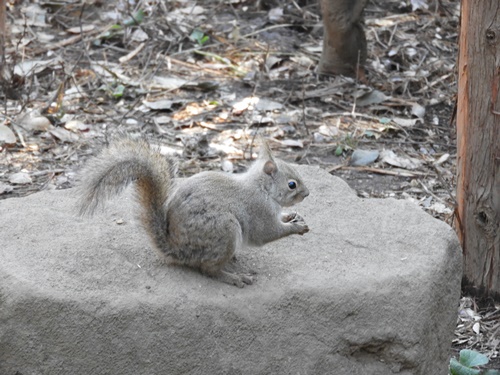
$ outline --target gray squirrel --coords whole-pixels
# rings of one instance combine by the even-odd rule
[[[233,257],[236,250],[245,245],[260,246],[293,234],[302,235],[310,230],[302,217],[296,213],[285,213],[282,209],[300,202],[310,193],[295,169],[284,161],[274,158],[264,141],[259,156],[246,173],[232,175],[222,172],[202,172],[182,180],[175,180],[175,160],[164,156],[143,139],[135,140],[124,136],[114,141],[97,156],[89,161],[82,173],[81,194],[79,205],[81,215],[91,214],[108,199],[117,195],[131,183],[135,184],[137,201],[141,204],[140,219],[154,246],[169,264],[179,264],[194,268],[205,274],[226,283],[242,287],[253,282],[253,276],[231,272],[226,265]]]

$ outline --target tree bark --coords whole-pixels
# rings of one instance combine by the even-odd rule
[[[5,57],[4,53],[5,51],[6,29],[6,0],[0,0],[0,61],[1,65],[3,65]]]
[[[463,286],[465,291],[472,292],[475,296],[490,297],[500,300],[500,94],[500,2],[496,0],[462,0],[459,63],[457,130],[458,164],[457,199],[458,204],[457,231],[463,247],[464,265]]]

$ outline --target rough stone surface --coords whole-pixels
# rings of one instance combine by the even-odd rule
[[[317,168],[301,167],[301,172],[312,194],[296,208],[310,225],[311,232],[302,237],[290,237],[259,249],[247,249],[238,254],[238,262],[257,271],[259,276],[256,284],[240,289],[207,278],[194,271],[163,265],[134,219],[134,206],[126,194],[112,202],[105,211],[89,220],[74,216],[75,194],[73,190],[44,192],[20,199],[0,201],[0,375],[73,374],[159,375],[164,374],[334,374],[339,375],[446,374],[449,349],[456,317],[461,275],[461,251],[453,230],[406,201],[361,199],[342,181]]]

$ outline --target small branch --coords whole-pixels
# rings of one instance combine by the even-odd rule
[[[266,28],[260,29],[251,33],[241,36],[241,38],[247,38],[258,34],[264,32],[274,29],[278,28],[289,27],[293,26],[293,24],[278,24],[280,25],[276,25],[270,26]]]
[[[343,165],[339,166],[335,166],[327,172],[331,173],[335,171],[340,169],[345,170],[351,170],[364,172],[368,172],[380,174],[387,175],[402,177],[408,177],[412,178],[420,176],[428,176],[428,173],[422,172],[413,171],[413,172],[398,170],[387,170],[378,168],[368,167],[358,167],[346,166]]]
[[[5,51],[6,29],[6,0],[0,0],[0,66],[4,66],[5,56]]]

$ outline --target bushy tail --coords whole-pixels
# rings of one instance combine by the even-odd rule
[[[157,247],[165,252],[167,223],[166,213],[164,205],[172,186],[175,170],[175,164],[172,160],[165,157],[155,150],[144,140],[134,140],[127,138],[122,138],[113,142],[96,157],[90,161],[82,172],[81,197],[79,208],[80,215],[93,214],[98,207],[103,205],[105,201],[123,191],[130,183],[134,182],[136,186],[137,198],[142,208],[140,219]]]

